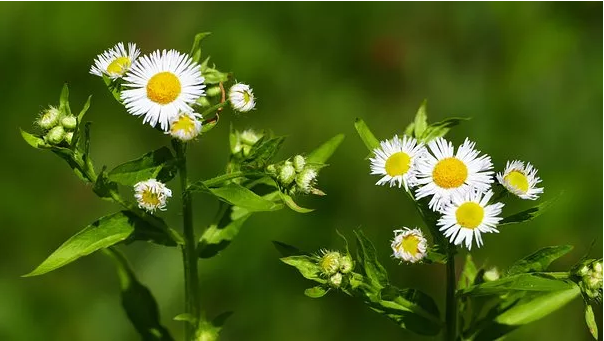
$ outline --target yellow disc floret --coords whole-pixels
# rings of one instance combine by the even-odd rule
[[[473,229],[477,227],[482,223],[484,216],[484,209],[478,203],[472,202],[465,202],[457,208],[455,213],[456,219],[458,224],[464,228]]]
[[[148,98],[155,103],[166,104],[173,102],[181,94],[181,84],[178,78],[172,72],[160,72],[151,77],[148,82],[146,88]]]
[[[414,257],[420,252],[418,248],[420,242],[421,242],[417,235],[412,234],[408,234],[410,235],[405,236],[402,240],[397,246],[398,251],[400,252],[404,252],[408,253]]]
[[[405,174],[409,170],[410,166],[410,159],[409,155],[403,152],[398,152],[393,154],[386,160],[385,167],[386,172],[390,177],[399,176]]]
[[[107,67],[107,73],[111,74],[112,75],[123,75],[127,69],[131,66],[131,60],[127,57],[118,57],[110,63]]]
[[[194,132],[196,128],[194,120],[189,117],[190,116],[185,115],[181,115],[171,126],[171,132],[175,135],[178,131],[182,131],[186,134],[190,134]]]
[[[448,189],[460,187],[466,180],[468,176],[468,170],[466,165],[458,159],[453,157],[449,157],[442,160],[437,163],[433,170],[432,175],[434,181],[439,187]]]
[[[142,194],[142,198],[141,201],[151,206],[158,206],[160,203],[159,194],[149,190],[145,190]]]
[[[514,170],[505,175],[504,180],[505,181],[516,189],[525,193],[528,191],[529,187],[529,183],[527,178],[525,174],[517,170]]]

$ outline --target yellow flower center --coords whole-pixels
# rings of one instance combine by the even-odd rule
[[[153,206],[159,206],[160,202],[158,194],[148,190],[144,190],[142,194],[142,201],[146,204]]]
[[[152,101],[161,104],[167,104],[172,102],[181,94],[181,84],[178,78],[172,72],[161,72],[154,75],[148,82],[146,87],[147,93],[147,97]]]
[[[527,192],[529,188],[529,184],[528,179],[525,174],[517,170],[514,170],[510,172],[504,177],[504,181],[508,184],[517,189],[525,193]]]
[[[412,234],[405,236],[402,240],[397,246],[398,251],[400,252],[404,252],[412,255],[412,256],[416,256],[419,252],[418,245],[419,247],[420,240],[416,235]]]
[[[386,161],[385,165],[385,169],[387,174],[392,177],[402,175],[408,171],[410,167],[410,159],[409,155],[403,152],[398,152],[391,155]]]
[[[110,74],[115,75],[123,75],[127,68],[131,67],[131,62],[129,58],[127,57],[118,57],[109,64],[106,71]]]
[[[244,102],[247,103],[250,101],[250,95],[247,91],[243,91],[243,94]]]
[[[186,134],[190,134],[194,132],[195,128],[195,123],[193,119],[186,115],[181,115],[177,121],[172,124],[171,128],[171,132],[174,133],[179,132],[177,131],[182,131]]]
[[[460,187],[466,181],[468,174],[468,170],[466,165],[458,159],[453,157],[449,157],[442,160],[437,163],[433,170],[432,175],[434,181],[439,187],[448,189]]]
[[[464,202],[455,212],[457,223],[461,226],[465,228],[473,229],[477,227],[482,223],[484,216],[484,209],[478,204],[474,202]]]

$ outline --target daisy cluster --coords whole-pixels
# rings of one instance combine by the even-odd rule
[[[520,161],[512,161],[507,163],[505,170],[494,177],[493,166],[490,157],[476,149],[475,143],[467,139],[457,148],[449,141],[441,137],[432,140],[426,145],[409,136],[399,137],[395,135],[392,139],[380,142],[380,146],[373,151],[374,157],[370,159],[371,174],[382,176],[375,185],[388,185],[403,188],[417,201],[425,198],[428,207],[441,216],[437,222],[438,228],[451,243],[471,249],[474,239],[478,248],[483,244],[482,233],[497,233],[497,225],[501,220],[503,203],[493,202],[493,192],[491,188],[495,180],[511,193],[522,199],[536,200],[543,190],[536,185],[542,181],[537,175],[537,171],[531,164]],[[419,229],[406,229],[396,230],[392,246],[395,258],[414,263],[426,257],[426,240]]]
[[[140,51],[134,43],[129,43],[127,50],[122,42],[118,44],[97,56],[90,70],[91,74],[105,78],[109,85],[117,85],[121,89],[119,97],[126,109],[131,115],[143,117],[143,123],[154,127],[158,125],[162,130],[176,139],[186,142],[191,140],[198,136],[202,128],[202,116],[195,112],[194,106],[206,95],[205,90],[206,86],[201,66],[188,55],[174,50],[158,50],[146,55],[140,56]],[[247,85],[238,83],[232,86],[229,92],[229,100],[233,108],[238,111],[245,112],[252,110],[255,106],[255,99],[251,88]]]

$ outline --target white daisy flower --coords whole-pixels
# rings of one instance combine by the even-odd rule
[[[165,210],[167,199],[172,196],[172,191],[163,184],[155,179],[150,179],[148,180],[139,182],[134,185],[135,195],[139,207],[153,213],[156,209]]]
[[[504,204],[498,203],[487,205],[494,193],[490,190],[484,193],[474,189],[468,191],[462,195],[456,194],[452,197],[452,201],[446,205],[443,211],[443,216],[438,220],[437,225],[441,227],[439,230],[444,232],[444,236],[449,239],[452,244],[459,245],[465,242],[465,246],[469,251],[472,246],[472,241],[474,237],[479,248],[483,243],[481,233],[498,233],[496,226],[502,218],[497,215],[500,215]]]
[[[499,173],[496,175],[498,182],[504,186],[508,191],[523,199],[537,200],[539,194],[543,193],[544,188],[537,188],[536,185],[542,181],[537,175],[537,170],[528,162],[525,168],[524,162],[516,160],[513,161],[508,161],[504,173]]]
[[[395,237],[391,243],[391,247],[393,251],[393,257],[411,263],[415,263],[426,257],[427,253],[427,241],[420,229],[417,228],[412,230],[405,227],[403,230],[394,230]]]
[[[190,112],[194,110],[189,106],[204,94],[204,78],[201,73],[199,64],[195,63],[188,55],[180,53],[174,50],[166,51],[158,50],[137,60],[132,66],[124,78],[124,87],[132,88],[121,92],[121,98],[128,112],[135,116],[144,116],[143,124],[148,122],[153,128],[159,122],[162,130],[168,131],[170,121],[176,118],[180,112]]]
[[[383,185],[389,183],[391,187],[395,186],[398,182],[398,187],[404,186],[405,190],[416,185],[415,168],[416,162],[425,152],[425,147],[413,138],[405,136],[401,139],[396,134],[393,139],[380,142],[380,147],[373,150],[375,157],[370,158],[371,166],[371,174],[384,175],[375,185]]]
[[[230,88],[228,96],[231,103],[234,109],[240,112],[247,112],[255,108],[255,98],[253,94],[252,90],[249,85],[238,83]]]
[[[201,131],[202,125],[201,121],[202,117],[200,114],[192,112],[181,112],[177,117],[173,118],[170,122],[170,131],[165,133],[170,135],[174,138],[178,139],[182,141],[187,142],[193,139],[199,135]]]
[[[475,149],[475,143],[466,139],[455,154],[453,144],[443,138],[438,138],[427,144],[432,153],[427,153],[417,162],[417,182],[420,187],[416,191],[416,199],[432,196],[428,206],[435,211],[441,211],[444,206],[449,203],[453,195],[462,195],[469,190],[476,189],[483,192],[489,189],[492,182],[491,173],[492,165],[490,157],[486,155],[478,156],[480,152]]]
[[[107,50],[101,54],[94,60],[94,65],[90,68],[90,73],[101,77],[105,75],[114,80],[121,77],[126,73],[137,58],[139,57],[140,51],[134,43],[128,43],[128,51],[125,50],[124,44],[120,42],[112,48]]]

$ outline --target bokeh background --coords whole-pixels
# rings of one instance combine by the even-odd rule
[[[482,151],[490,153],[498,170],[511,158],[534,162],[545,185],[545,199],[565,191],[552,210],[530,223],[502,228],[500,234],[485,236],[485,247],[471,251],[477,261],[504,269],[516,259],[546,245],[573,244],[576,250],[554,264],[554,270],[568,269],[594,245],[589,255],[602,258],[602,3],[279,3],[85,3],[7,3],[0,5],[0,96],[2,100],[0,144],[4,150],[0,172],[0,340],[135,340],[139,338],[121,310],[113,265],[100,253],[38,278],[21,278],[66,239],[99,216],[118,210],[114,204],[100,200],[53,154],[32,149],[21,140],[17,128],[29,129],[39,110],[56,103],[63,82],[71,84],[71,106],[78,111],[88,94],[95,95],[87,119],[93,121],[92,154],[97,166],[111,167],[168,143],[168,139],[124,112],[105,89],[102,80],[87,73],[95,55],[121,41],[138,43],[144,52],[171,47],[187,53],[196,32],[212,31],[203,48],[221,70],[234,71],[238,80],[251,84],[258,99],[258,110],[246,115],[223,115],[220,125],[192,147],[192,178],[204,179],[221,173],[226,162],[228,127],[269,129],[289,137],[279,157],[308,151],[339,132],[348,136],[320,177],[320,187],[329,195],[323,198],[301,198],[304,205],[318,209],[304,216],[287,210],[253,216],[229,248],[215,258],[200,262],[204,308],[211,317],[229,309],[235,312],[223,331],[223,340],[422,340],[345,295],[331,294],[321,299],[306,298],[302,291],[313,284],[279,261],[271,240],[281,240],[307,250],[344,247],[335,229],[352,238],[352,230],[361,226],[374,243],[395,284],[420,288],[444,302],[444,268],[440,266],[407,266],[390,259],[389,243],[393,228],[418,225],[421,221],[400,190],[373,186],[377,178],[369,175],[366,149],[354,131],[353,120],[361,116],[382,140],[402,131],[424,98],[429,98],[429,120],[436,121],[453,115],[473,117],[448,136],[457,144],[469,135]],[[171,318],[182,312],[182,271],[179,251],[138,243],[126,249],[139,277],[154,293],[160,305],[163,322],[179,338],[183,327]],[[511,334],[509,340],[590,340],[583,318],[583,303],[578,299],[553,314]],[[217,204],[201,196],[194,205],[198,229],[213,216]],[[176,224],[180,223],[176,202],[165,218]],[[506,212],[524,209],[531,203],[513,202]]]

